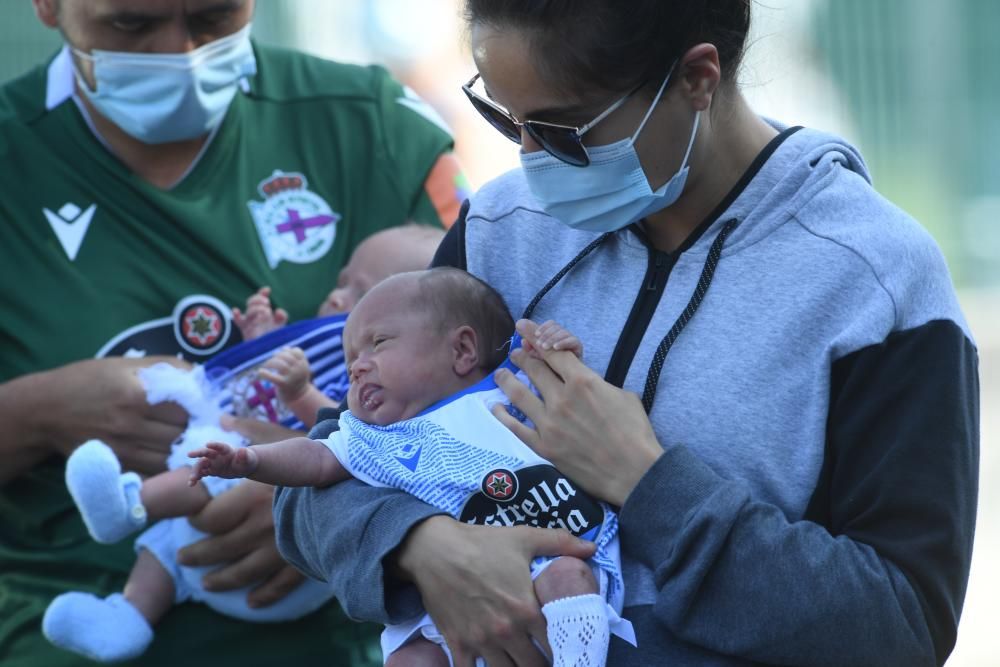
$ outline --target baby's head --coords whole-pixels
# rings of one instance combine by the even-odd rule
[[[329,294],[319,308],[318,316],[322,317],[350,311],[365,293],[384,279],[394,274],[425,269],[430,265],[436,250],[444,235],[444,230],[417,224],[407,224],[384,230],[366,238],[357,246],[339,275],[337,285]]]
[[[348,407],[355,416],[368,423],[386,425],[412,417],[438,401],[477,382],[499,365],[506,357],[506,344],[514,332],[514,322],[501,296],[489,286],[466,272],[449,267],[394,275],[377,285],[357,303],[346,322],[343,339],[350,380]]]

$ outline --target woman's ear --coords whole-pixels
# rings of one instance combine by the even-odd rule
[[[680,77],[680,85],[684,96],[690,100],[696,111],[705,111],[710,107],[713,97],[721,82],[721,68],[717,49],[713,44],[703,43],[693,47],[686,52],[678,65]]]
[[[451,335],[453,355],[453,369],[456,374],[463,377],[477,369],[480,365],[478,350],[478,337],[474,329],[468,325],[464,325],[452,330]]]

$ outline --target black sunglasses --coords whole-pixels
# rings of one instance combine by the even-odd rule
[[[491,100],[475,93],[471,88],[480,76],[478,72],[462,89],[476,110],[499,132],[515,143],[521,145],[521,128],[547,152],[562,161],[572,165],[582,167],[590,164],[589,155],[581,137],[623,104],[638,88],[630,92],[615,102],[587,124],[580,127],[575,127],[539,121],[526,120],[522,122]]]

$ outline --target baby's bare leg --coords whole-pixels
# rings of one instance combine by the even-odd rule
[[[140,496],[150,522],[165,518],[190,516],[200,511],[212,497],[201,483],[189,487],[189,479],[191,475],[191,468],[186,466],[147,478],[143,483]]]
[[[590,567],[585,561],[570,557],[561,557],[552,562],[536,579],[534,583],[534,590],[539,601],[542,605],[559,599],[581,595],[598,593],[598,586]]]
[[[143,616],[151,626],[156,624],[173,605],[175,594],[174,584],[169,574],[153,554],[146,549],[141,549],[125,586],[123,595]]]
[[[429,640],[422,638],[418,638],[406,644],[390,655],[385,663],[385,667],[449,667],[449,661],[443,649]]]

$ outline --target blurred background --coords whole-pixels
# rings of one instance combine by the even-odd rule
[[[982,389],[982,448],[979,518],[971,579],[956,649],[947,667],[1000,666],[1000,519],[1000,325],[1000,112],[1000,43],[995,34],[1000,21],[1000,1],[983,0],[767,0],[754,3],[754,25],[741,79],[745,94],[760,113],[791,125],[806,125],[840,134],[859,147],[869,163],[877,189],[923,223],[943,248],[979,348]],[[457,150],[473,187],[518,164],[516,147],[485,124],[467,103],[459,87],[475,72],[463,35],[460,0],[259,0],[253,28],[257,39],[344,61],[382,63],[438,110],[455,133]],[[29,0],[2,0],[0,7],[0,82],[16,76],[51,56],[61,45],[60,36],[37,23]]]

